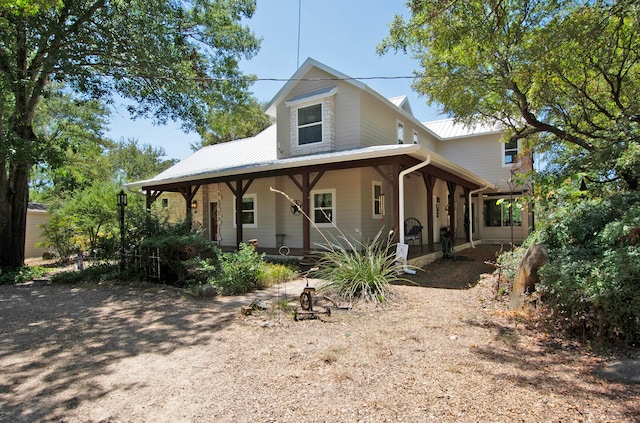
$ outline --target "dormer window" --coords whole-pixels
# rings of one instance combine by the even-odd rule
[[[311,106],[299,108],[298,111],[298,145],[305,145],[315,143],[322,142],[323,138],[322,104],[319,103]]]
[[[286,101],[285,105],[290,108],[290,156],[296,156],[331,151],[335,150],[335,103],[334,98],[338,88],[334,86],[298,95]]]

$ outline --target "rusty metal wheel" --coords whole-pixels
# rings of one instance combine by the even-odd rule
[[[303,310],[309,311],[312,309],[312,305],[311,301],[312,301],[311,293],[309,292],[303,292],[300,296],[300,303]]]

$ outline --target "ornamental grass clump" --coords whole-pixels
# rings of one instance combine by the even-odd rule
[[[344,243],[337,242],[321,246],[325,249],[319,262],[318,276],[325,281],[318,285],[320,289],[334,292],[340,298],[351,302],[356,299],[380,303],[387,299],[389,285],[393,282],[406,279],[400,277],[397,270],[396,257],[389,239],[382,240],[382,231],[379,231],[373,240],[367,243],[356,241],[351,241],[346,237],[339,237]]]

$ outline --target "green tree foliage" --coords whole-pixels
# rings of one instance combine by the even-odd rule
[[[130,182],[149,178],[165,170],[177,162],[175,159],[163,159],[166,154],[165,150],[160,147],[154,147],[148,144],[139,145],[137,139],[129,139],[125,141],[122,140],[114,145],[107,153],[107,157],[112,169],[111,175],[121,181],[125,181]]]
[[[556,170],[566,175],[589,171],[594,181],[615,183],[612,189],[640,189],[640,7],[634,1],[532,0],[484,1],[414,0],[409,2],[410,18],[395,17],[388,36],[379,47],[380,52],[395,50],[411,51],[420,62],[421,69],[414,85],[416,90],[427,96],[429,102],[439,104],[443,111],[461,120],[485,119],[500,122],[510,129],[510,141],[523,139],[535,142],[536,146],[551,153],[550,159],[555,159]]]
[[[541,271],[541,297],[544,304],[548,305],[551,315],[560,326],[584,338],[605,342],[636,344],[640,341],[640,193],[618,193],[604,200],[590,199],[556,208],[547,221],[537,230],[532,239],[548,246],[550,261]]]
[[[259,104],[254,98],[248,98],[246,101],[237,105],[231,110],[215,110],[207,116],[206,127],[199,130],[201,136],[201,140],[199,144],[192,145],[192,150],[197,150],[205,146],[254,136],[268,127],[273,123],[271,118],[263,112],[263,105]]]
[[[112,143],[103,137],[109,113],[105,105],[98,100],[85,100],[61,89],[46,95],[40,103],[34,118],[34,130],[41,140],[40,147],[46,155],[41,162],[35,165],[30,180],[30,199],[46,203],[55,197],[62,198],[73,192],[87,188],[94,180],[105,180],[109,175],[103,170],[109,167],[107,159],[103,154],[103,150],[112,146]]]
[[[151,116],[158,122],[173,120],[181,121],[185,127],[194,129],[204,125],[206,115],[219,108],[228,108],[238,101],[244,101],[249,80],[241,76],[237,64],[243,58],[249,58],[257,51],[259,42],[241,20],[252,15],[255,9],[255,0],[200,0],[193,2],[155,2],[143,0],[126,1],[96,0],[84,2],[42,0],[36,1],[0,2],[0,160],[0,240],[0,266],[18,267],[23,263],[27,204],[31,171],[34,165],[47,162],[51,150],[34,126],[38,108],[43,98],[53,91],[51,84],[56,81],[89,98],[107,98],[116,93],[137,102],[128,109],[135,116]]]
[[[49,211],[51,216],[47,223],[43,225],[43,236],[45,240],[45,245],[56,249],[61,258],[65,259],[71,255],[82,251],[97,252],[101,240],[115,239],[119,231],[117,225],[115,200],[116,184],[112,182],[97,181],[83,190],[77,190],[51,204]]]

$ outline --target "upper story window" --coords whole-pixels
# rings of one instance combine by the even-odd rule
[[[284,103],[290,110],[289,126],[290,130],[290,156],[296,156],[335,150],[335,96],[337,92],[337,87],[333,86],[294,96]]]
[[[397,122],[397,143],[400,144],[404,144],[404,125],[402,122],[398,121]]]
[[[413,133],[413,144],[419,144],[418,132],[414,130]]]
[[[503,165],[508,166],[516,163],[517,157],[519,152],[518,149],[518,141],[511,141],[503,144],[503,152],[504,150],[503,157],[504,158]]]
[[[322,108],[322,104],[316,104],[311,106],[299,108],[298,111],[298,145],[303,145],[321,142],[323,141],[323,129]]]

